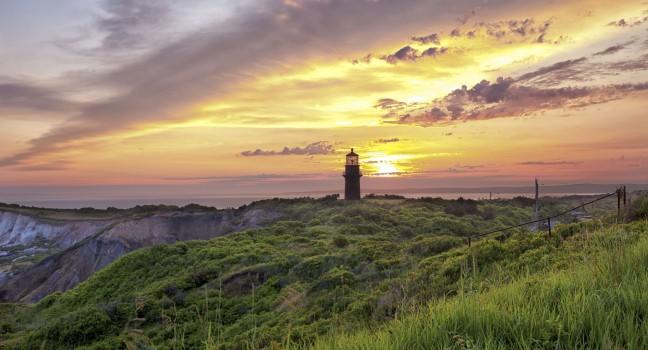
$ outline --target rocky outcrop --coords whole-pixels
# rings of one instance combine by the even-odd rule
[[[31,216],[9,211],[0,211],[0,247],[4,248],[18,245],[27,246],[31,246],[39,242],[47,242],[49,245],[63,249],[68,247],[85,238],[95,233],[103,227],[109,224],[109,221],[95,220],[74,221],[70,222],[37,219]]]
[[[224,210],[192,213],[182,212],[168,212],[136,217],[124,217],[106,222],[90,222],[84,221],[61,223],[45,223],[24,215],[2,215],[8,221],[0,223],[0,227],[7,227],[0,231],[1,248],[12,245],[29,245],[41,239],[64,248],[30,267],[4,276],[0,275],[0,302],[35,302],[56,291],[65,291],[85,280],[94,273],[126,253],[143,247],[186,240],[204,240],[259,226],[266,222],[276,220],[281,214],[263,209],[250,209],[246,210]]]

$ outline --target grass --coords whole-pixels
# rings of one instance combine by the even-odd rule
[[[319,341],[312,350],[344,349],[371,350],[391,349],[648,349],[648,237],[644,236],[635,244],[627,244],[627,226],[599,231],[585,242],[596,254],[584,257],[572,267],[565,270],[556,270],[520,278],[513,282],[482,293],[465,292],[452,299],[437,301],[415,314],[390,323],[376,331],[363,331],[348,335],[336,335]],[[640,226],[644,230],[647,225],[644,221]]]

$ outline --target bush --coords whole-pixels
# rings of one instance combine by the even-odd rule
[[[331,289],[343,286],[347,286],[352,284],[356,281],[355,276],[352,272],[340,267],[334,267],[325,274],[322,277],[316,284],[314,288],[318,290],[325,289]]]
[[[334,246],[339,247],[337,248],[342,248],[346,247],[349,243],[348,239],[342,236],[338,236],[334,238],[333,241]]]
[[[465,215],[475,215],[479,213],[477,206],[477,202],[473,200],[469,199],[467,200],[461,197],[454,201],[447,204],[444,210],[447,214],[450,214],[456,216],[461,217]]]
[[[116,334],[118,329],[106,312],[96,307],[90,307],[81,309],[59,318],[42,328],[38,330],[36,334],[32,336],[32,345],[39,345],[45,343],[52,345],[56,344],[55,348],[73,348],[82,345],[89,344],[111,334]]]
[[[493,220],[496,216],[496,209],[494,206],[490,205],[486,206],[484,206],[481,211],[481,217],[485,220]]]
[[[420,237],[415,241],[407,249],[407,253],[414,254],[420,256],[425,256],[437,254],[451,249],[455,247],[460,246],[463,242],[463,240],[459,238],[450,236],[436,236],[424,238]]]
[[[629,216],[630,220],[644,220],[648,219],[648,194],[644,193],[634,200],[632,201],[629,212]]]

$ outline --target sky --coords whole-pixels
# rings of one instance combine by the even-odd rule
[[[344,156],[352,146],[360,156],[365,191],[445,187],[513,186],[531,183],[536,176],[545,184],[592,183],[648,183],[648,1],[570,1],[462,0],[189,0],[180,2],[168,0],[0,0],[0,195],[15,201],[39,199],[245,195],[339,191],[343,185]]]

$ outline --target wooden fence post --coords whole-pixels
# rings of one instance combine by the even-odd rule
[[[616,190],[617,198],[617,223],[621,222],[620,221],[621,215],[621,190],[620,188]]]
[[[627,192],[625,184],[623,187],[623,222],[626,223],[627,221],[628,214],[627,203]]]
[[[551,225],[551,218],[549,218],[551,217],[547,218],[548,231],[548,235],[551,236],[552,232]]]
[[[471,247],[471,237],[468,237],[468,246]]]

